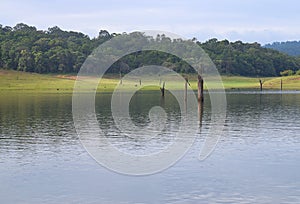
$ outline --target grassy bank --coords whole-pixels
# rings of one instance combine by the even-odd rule
[[[1,70],[0,68],[0,92],[33,92],[40,93],[38,92],[51,93],[72,93],[75,80],[77,76],[67,75],[46,75],[42,74],[19,72],[15,71]],[[283,90],[300,90],[300,76],[288,76],[290,77],[261,78],[264,82],[263,88],[266,89],[280,90],[280,82],[282,78],[283,84]],[[225,89],[259,89],[258,78],[253,78],[233,76],[223,76],[222,78]],[[104,91],[108,92],[113,90],[116,84],[120,83],[119,82],[118,76],[111,75],[102,79],[102,84],[98,87],[98,91]],[[197,82],[195,76],[189,76],[191,87],[195,90],[197,87]],[[129,84],[123,81],[123,86],[139,86],[138,80]],[[153,89],[157,90],[159,87],[148,87],[149,90]],[[177,86],[174,84],[166,84],[166,89],[169,86]],[[181,84],[179,87],[183,87]]]

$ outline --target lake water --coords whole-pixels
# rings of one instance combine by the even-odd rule
[[[105,168],[97,163],[85,150],[81,144],[74,127],[72,115],[72,95],[0,94],[0,203],[300,203],[300,92],[266,92],[262,93],[254,92],[227,92],[227,116],[223,135],[213,153],[204,161],[196,160],[206,135],[210,119],[210,105],[207,93],[204,104],[201,129],[196,141],[186,155],[177,163],[163,172],[147,176],[128,176],[116,173]],[[131,116],[134,123],[142,126],[148,123],[147,114],[151,106],[162,105],[159,91],[145,94],[141,93],[133,98],[130,105]],[[114,128],[110,112],[110,94],[104,94],[96,97],[96,109],[98,121],[115,145],[124,146],[124,138],[120,137]],[[167,94],[163,103],[169,118],[171,131],[176,131],[176,122],[180,116],[180,111],[175,99]],[[143,153],[145,146],[138,144],[123,147],[132,148],[127,151]],[[161,142],[154,147],[159,149]]]

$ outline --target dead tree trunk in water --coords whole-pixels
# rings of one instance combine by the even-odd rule
[[[163,86],[164,87],[160,88],[161,92],[161,96],[164,97],[165,91],[165,82],[163,82]]]
[[[189,81],[188,83],[188,79],[186,76],[185,81],[185,86],[184,99],[186,103],[187,101],[187,85],[191,86],[190,85]]]
[[[280,88],[281,92],[283,89],[283,82],[281,78]]]
[[[199,101],[198,102],[198,113],[199,121],[200,129],[202,126],[203,112],[203,103]]]
[[[260,84],[260,91],[264,90],[263,89],[263,82],[260,78],[259,82]]]
[[[122,86],[122,75],[120,70],[119,75],[120,79],[120,83]]]
[[[184,96],[184,100],[186,104],[187,101],[187,78],[185,78],[185,85]]]
[[[198,73],[198,100],[199,102],[203,102],[204,101],[203,90],[203,79]]]

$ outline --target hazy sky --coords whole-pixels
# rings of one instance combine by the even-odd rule
[[[275,41],[300,40],[300,0],[189,0],[141,0],[137,1],[113,0],[22,0],[0,0],[0,24],[12,26],[21,22],[35,26],[39,29],[46,29],[55,25],[65,30],[73,30],[82,32],[92,37],[97,36],[100,29],[105,29],[111,32],[127,32],[143,30],[162,30],[172,32],[188,38],[195,37],[199,40],[202,41],[215,37],[219,39],[228,39],[232,41],[239,40],[250,42],[256,41],[262,44]]]

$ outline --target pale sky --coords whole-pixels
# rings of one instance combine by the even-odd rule
[[[114,32],[118,33],[145,30],[159,30],[171,32],[187,38],[195,37],[202,42],[214,37],[220,39],[227,39],[231,41],[241,40],[247,42],[252,42],[256,41],[263,44],[275,41],[300,40],[300,0],[184,0],[141,0],[137,1],[113,0],[13,0],[0,0],[0,24],[11,26],[21,22],[35,26],[39,29],[45,30],[49,27],[58,26],[64,30],[71,30],[83,32],[91,37],[97,36],[100,29],[107,29],[110,33]]]

